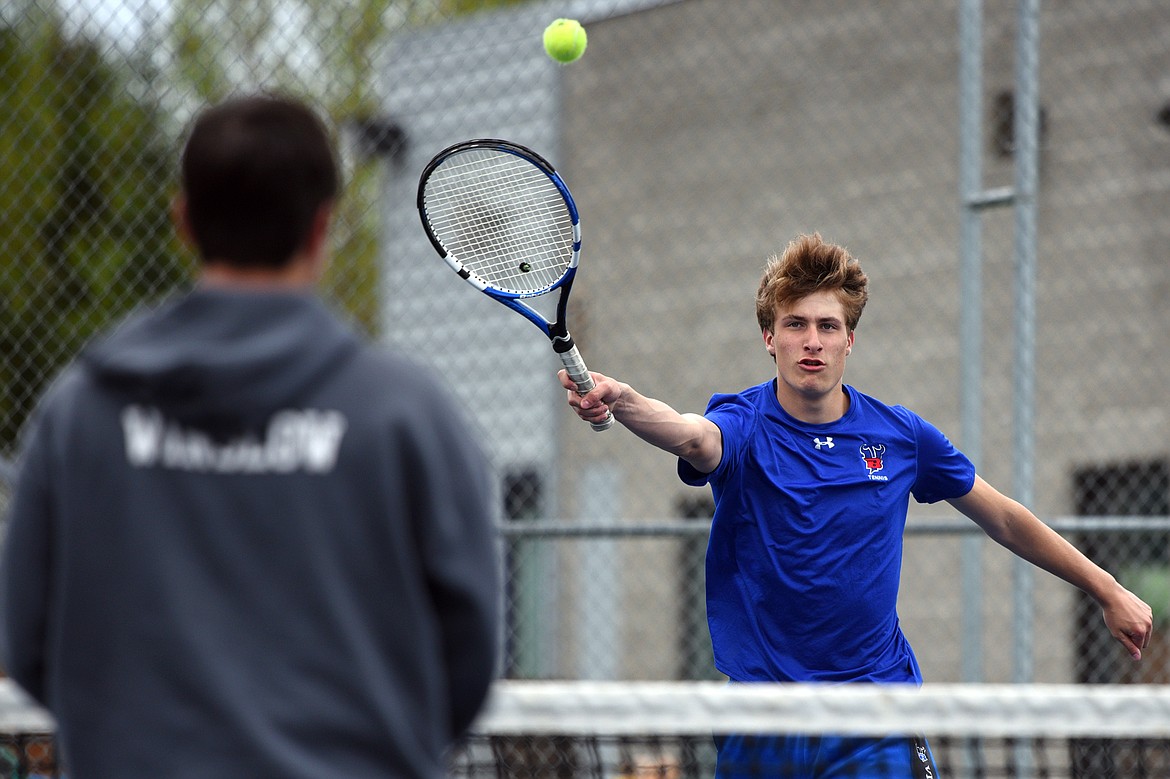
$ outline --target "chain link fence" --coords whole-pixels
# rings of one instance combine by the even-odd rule
[[[922,0],[572,0],[518,3],[441,0],[6,0],[0,20],[0,458],[14,458],[22,425],[46,384],[98,329],[189,283],[195,264],[174,239],[167,216],[182,128],[199,105],[237,90],[277,88],[312,99],[335,127],[347,178],[326,292],[359,328],[436,366],[463,400],[497,467],[507,577],[506,674],[522,678],[713,678],[703,610],[702,565],[710,496],[677,481],[673,460],[619,429],[596,435],[566,408],[549,345],[532,327],[455,279],[428,247],[413,206],[418,175],[430,155],[454,141],[492,135],[532,145],[560,168],[581,207],[584,249],[569,322],[589,364],[685,411],[701,411],[710,395],[762,382],[774,371],[755,326],[752,297],[764,261],[799,233],[815,231],[850,248],[871,277],[871,295],[845,379],[870,394],[921,412],[973,456],[986,479],[1028,504],[1155,606],[1163,634],[1170,620],[1170,365],[1161,350],[1170,319],[1170,6],[1159,0],[1061,0],[1039,9],[1035,276],[1020,276],[1016,186],[1019,3]],[[929,680],[1010,680],[1024,654],[1036,681],[1167,681],[1164,638],[1137,668],[1113,645],[1093,606],[1045,574],[1021,590],[1008,555],[943,506],[911,507],[900,614]],[[586,56],[568,67],[550,62],[540,47],[542,27],[559,15],[580,18],[590,34]],[[980,62],[974,91],[959,83],[968,30]],[[1020,308],[1034,309],[1034,352],[1021,354]],[[976,161],[978,194],[959,172]],[[977,210],[978,246],[962,226]],[[967,115],[975,147],[961,144]]]

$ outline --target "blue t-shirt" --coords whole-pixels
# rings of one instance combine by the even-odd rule
[[[843,417],[828,424],[808,424],[795,419],[779,406],[774,380],[734,394],[716,394],[710,401],[705,415],[722,430],[722,460],[711,474],[702,474],[680,459],[679,478],[691,485],[711,484],[716,506],[706,559],[707,609],[716,667],[733,681],[922,682],[917,661],[900,628],[896,609],[908,497],[927,503],[964,496],[974,486],[974,466],[939,430],[903,406],[889,406],[846,386],[850,406]]]

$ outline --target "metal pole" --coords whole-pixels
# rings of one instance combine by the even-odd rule
[[[959,183],[962,206],[960,227],[961,367],[961,426],[962,448],[978,469],[981,465],[983,388],[982,383],[982,241],[980,205],[983,199],[979,192],[982,179],[982,0],[961,0],[959,23],[959,132],[960,150]],[[982,682],[982,538],[971,536],[961,541],[961,636],[961,679],[966,682]]]
[[[1034,500],[1033,487],[1035,361],[1035,287],[1037,246],[1036,211],[1039,129],[1038,65],[1039,59],[1039,0],[1020,0],[1017,39],[1014,112],[1015,168],[1015,227],[1014,250],[1016,267],[1015,302],[1015,360],[1013,420],[1013,457],[1015,476],[1015,498],[1025,506],[1031,506]],[[1033,650],[1033,571],[1028,563],[1017,558],[1014,569],[1015,595],[1015,617],[1014,681],[1018,683],[1032,682],[1034,675]]]
[[[1039,62],[1039,0],[1019,0],[1014,104],[1015,204],[1014,250],[1016,271],[1015,296],[1015,358],[1013,420],[1013,457],[1016,499],[1026,506],[1033,505],[1034,407],[1035,375],[1035,287],[1037,246],[1036,212],[1039,130],[1038,66]],[[1034,573],[1030,564],[1016,557],[1013,570],[1015,607],[1013,681],[1022,684],[1034,681]],[[1032,768],[1031,744],[1022,740],[1015,749],[1017,767],[1023,775],[1029,775]]]

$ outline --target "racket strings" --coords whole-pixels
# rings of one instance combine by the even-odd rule
[[[459,259],[466,269],[494,288],[523,294],[535,294],[552,288],[570,267],[579,233],[564,199],[556,185],[535,165],[513,154],[487,149],[471,149],[447,158],[433,171],[424,187],[425,212],[432,231],[448,253]]]

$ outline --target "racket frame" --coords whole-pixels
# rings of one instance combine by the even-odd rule
[[[581,237],[579,212],[569,189],[551,163],[534,151],[517,143],[495,138],[481,138],[456,143],[438,152],[427,164],[420,175],[417,196],[417,207],[426,235],[436,251],[449,267],[473,287],[522,315],[540,329],[550,340],[554,351],[560,358],[579,395],[585,395],[595,384],[567,327],[567,303],[580,261]],[[560,277],[550,284],[531,291],[504,290],[492,285],[470,269],[457,257],[447,249],[431,227],[426,206],[427,184],[432,173],[450,157],[477,149],[512,154],[532,164],[550,179],[566,205],[572,226],[571,254],[569,263]],[[559,289],[554,321],[550,321],[524,300],[550,294]],[[613,416],[608,413],[606,419],[598,423],[590,423],[594,430],[604,431],[613,425]]]

